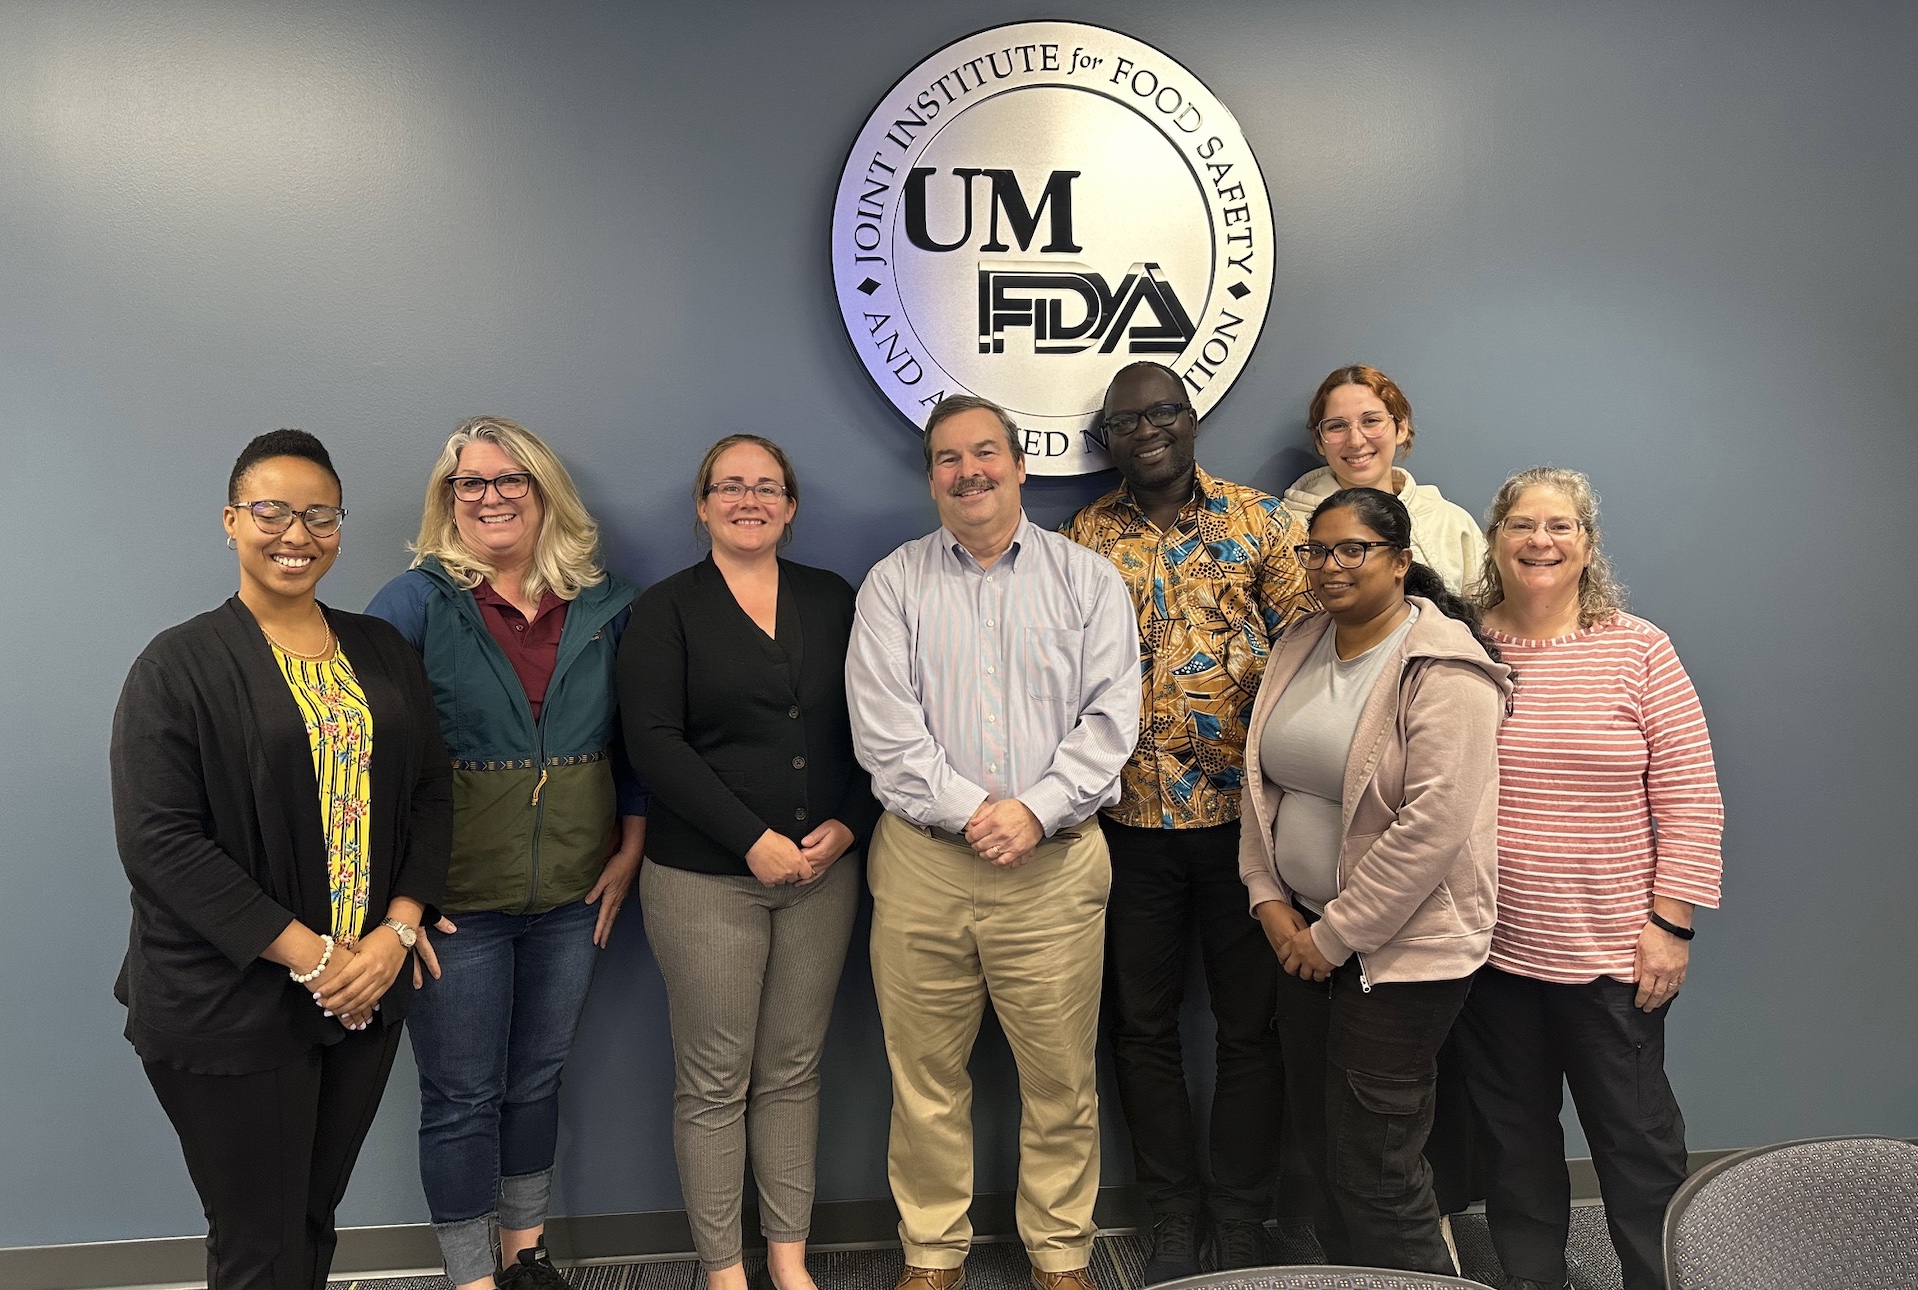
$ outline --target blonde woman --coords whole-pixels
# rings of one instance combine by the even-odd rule
[[[411,1032],[421,1086],[421,1176],[449,1277],[459,1290],[558,1290],[566,1284],[546,1258],[543,1237],[556,1146],[558,1085],[595,964],[638,869],[644,837],[646,794],[617,754],[615,662],[636,589],[599,565],[597,531],[562,463],[536,434],[502,417],[474,417],[448,438],[430,477],[413,566],[378,593],[368,611],[394,624],[422,655],[454,766],[454,839],[441,920],[420,938]]]
[[[1317,506],[1340,489],[1373,488],[1395,495],[1406,507],[1412,519],[1412,552],[1417,561],[1438,573],[1450,592],[1463,596],[1477,576],[1485,547],[1473,516],[1442,496],[1437,486],[1418,483],[1397,461],[1411,453],[1416,432],[1409,400],[1394,380],[1378,369],[1363,364],[1338,368],[1326,377],[1309,405],[1308,420],[1314,447],[1328,464],[1305,474],[1286,491],[1283,501],[1301,524],[1308,523]]]

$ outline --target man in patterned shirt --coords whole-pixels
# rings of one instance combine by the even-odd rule
[[[1288,625],[1315,608],[1291,549],[1306,536],[1272,495],[1209,477],[1195,462],[1196,415],[1175,372],[1159,364],[1140,361],[1118,372],[1105,399],[1102,428],[1123,485],[1072,516],[1062,532],[1115,563],[1138,611],[1143,695],[1141,738],[1122,773],[1120,801],[1100,813],[1114,869],[1107,924],[1107,997],[1120,1096],[1132,1136],[1137,1176],[1154,1216],[1154,1247],[1146,1282],[1195,1274],[1208,1209],[1215,1262],[1224,1269],[1269,1263],[1262,1222],[1271,1210],[1282,1119],[1282,1079],[1277,1036],[1271,1031],[1278,963],[1248,908],[1237,865],[1245,728],[1272,643]],[[1181,1055],[1179,1023],[1194,914],[1217,1031],[1217,1081],[1210,1116],[1211,1197],[1205,1197]]]

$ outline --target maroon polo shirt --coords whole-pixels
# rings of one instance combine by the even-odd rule
[[[531,622],[518,609],[497,592],[488,580],[482,580],[472,591],[488,631],[506,654],[528,698],[533,720],[538,722],[544,698],[556,665],[558,648],[569,604],[549,589],[543,593]]]

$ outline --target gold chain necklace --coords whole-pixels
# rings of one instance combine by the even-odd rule
[[[334,655],[336,640],[329,623],[323,616],[322,620],[327,630],[326,642],[321,651],[311,654],[303,653],[292,649],[280,642],[261,625],[261,631],[270,644],[289,656],[302,661],[309,662],[323,661]]]

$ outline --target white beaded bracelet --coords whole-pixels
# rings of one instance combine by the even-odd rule
[[[304,985],[314,980],[326,970],[335,947],[334,937],[322,933],[323,953],[315,968],[304,974],[296,973],[289,969],[289,977],[296,983]]]

